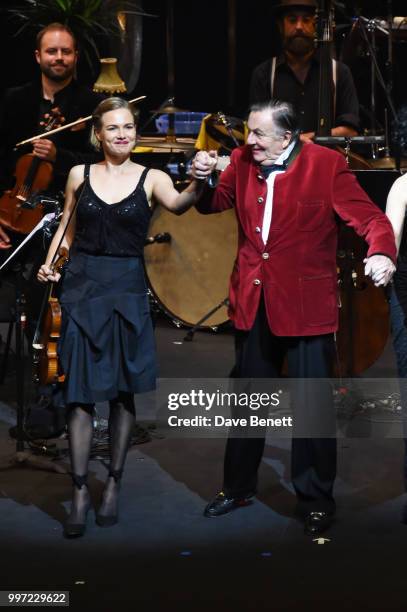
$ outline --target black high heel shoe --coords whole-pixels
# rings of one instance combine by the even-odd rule
[[[85,509],[85,517],[83,522],[70,522],[70,516],[67,520],[64,525],[63,535],[67,538],[75,538],[83,536],[86,530],[86,524],[87,514],[91,506],[89,492],[87,491],[88,498]],[[80,476],[72,473],[71,475],[74,485],[77,489],[81,490],[83,486],[87,486],[87,475],[83,476]],[[72,510],[71,513],[72,516]]]
[[[113,526],[118,523],[118,514],[102,515],[98,512],[96,515],[96,524],[101,527],[109,527]],[[120,481],[122,476],[123,468],[119,470],[109,470],[108,477],[112,477],[117,485]]]

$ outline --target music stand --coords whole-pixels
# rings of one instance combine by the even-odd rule
[[[19,264],[17,271],[15,290],[15,331],[16,353],[16,388],[17,410],[16,439],[16,451],[0,462],[0,471],[6,470],[15,467],[23,467],[27,466],[35,468],[63,474],[68,473],[68,470],[63,466],[43,457],[38,456],[25,446],[24,424],[25,404],[25,375],[24,352],[24,331],[26,323],[25,302],[22,279],[22,265]],[[55,213],[46,214],[32,231],[7,259],[0,267],[0,271],[5,269],[15,257],[22,247],[29,243],[35,234],[52,223],[55,217]]]

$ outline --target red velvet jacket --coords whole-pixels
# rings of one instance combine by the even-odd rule
[[[264,292],[268,322],[273,334],[280,336],[310,336],[335,332],[338,326],[337,272],[336,267],[337,233],[336,213],[361,236],[365,238],[369,246],[368,255],[381,253],[396,261],[396,247],[392,228],[386,216],[368,197],[359,185],[355,176],[348,170],[344,157],[335,151],[313,144],[306,144],[285,172],[275,178],[272,218],[267,245],[262,242],[261,230],[268,185],[252,159],[250,145],[233,150],[230,164],[223,173],[216,189],[205,191],[197,207],[203,213],[218,212],[235,206],[239,227],[238,253],[231,278],[229,315],[238,329],[249,330],[253,325],[262,291]]]

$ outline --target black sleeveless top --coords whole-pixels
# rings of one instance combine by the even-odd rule
[[[148,204],[147,196],[143,187],[148,168],[144,169],[137,185],[131,193],[119,202],[111,204],[106,203],[96,195],[91,186],[89,178],[90,165],[86,163],[84,173],[84,182],[77,190],[76,197],[81,197],[76,212],[76,229],[73,247],[77,251],[93,255],[105,255],[123,257],[142,256],[152,211]]]

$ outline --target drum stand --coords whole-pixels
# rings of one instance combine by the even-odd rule
[[[16,443],[16,451],[4,459],[0,463],[0,470],[5,470],[16,467],[26,467],[26,466],[58,473],[68,473],[67,469],[46,458],[38,456],[29,449],[25,448],[24,418],[25,414],[25,375],[24,352],[24,332],[26,325],[26,317],[25,308],[26,300],[22,289],[23,283],[23,272],[22,265],[20,262],[16,272],[15,325],[16,359],[16,388],[17,410]],[[7,263],[13,259],[18,249],[17,249],[10,258],[8,258]]]
[[[189,330],[184,338],[184,341],[192,341],[195,333],[203,323],[222,307],[229,305],[229,300],[230,299],[226,298],[207,313]],[[217,326],[212,327],[213,331],[217,331]]]

